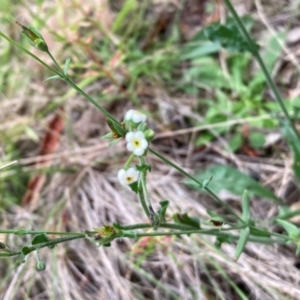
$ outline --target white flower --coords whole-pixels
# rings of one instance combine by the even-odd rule
[[[131,109],[125,114],[125,121],[129,121],[131,120],[135,123],[145,122],[147,118],[147,116],[135,110]]]
[[[128,151],[129,151],[133,152],[136,156],[140,156],[144,154],[145,151],[148,146],[148,144],[147,140],[146,140],[143,132],[141,131],[137,131],[135,132],[128,132],[126,135],[127,147]]]
[[[139,179],[139,172],[134,168],[132,167],[127,170],[122,169],[118,171],[118,179],[121,184],[127,186],[135,182]]]

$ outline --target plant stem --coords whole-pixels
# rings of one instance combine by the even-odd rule
[[[142,176],[141,176],[138,183],[138,193],[140,202],[144,211],[148,218],[149,220],[151,216],[148,205],[147,205],[145,197],[143,183]]]
[[[62,70],[57,62],[52,55],[50,51],[47,52],[47,53],[51,59],[54,63],[58,70],[60,74],[61,78],[65,79],[66,77],[66,76]]]
[[[203,184],[194,177],[193,176],[189,174],[180,167],[163,156],[151,148],[147,149],[152,153],[171,166],[177,170],[181,173],[195,182],[199,185],[199,189],[203,187]],[[223,201],[211,190],[207,187],[205,187],[204,190],[206,190],[218,203],[224,207],[238,220],[242,222],[241,218],[235,213],[227,203]]]
[[[200,230],[186,230],[182,231],[164,232],[141,232],[143,233],[137,232],[129,232],[125,232],[123,233],[123,237],[131,238],[135,238],[149,236],[171,236],[176,235],[197,234],[210,235],[220,237],[229,238],[227,237],[234,239],[234,240],[238,240],[241,236],[227,233],[222,233],[225,231],[244,228],[244,226],[238,226],[240,227],[217,230],[206,229]],[[249,241],[261,243],[270,244],[277,243],[282,244],[286,243],[286,240],[282,239],[276,239],[276,240],[269,237],[253,236],[249,235]]]
[[[180,230],[191,230],[195,228],[192,226],[182,224],[172,223],[162,223],[158,225],[158,227],[163,228],[175,229]],[[119,228],[122,230],[130,230],[137,229],[152,228],[153,226],[149,223],[139,223],[141,224],[126,225],[122,225],[118,224],[118,228]]]
[[[88,95],[81,89],[68,77],[64,79],[65,81],[79,93],[83,96],[90,102],[95,106],[108,118],[112,121],[121,126],[120,122],[118,121],[108,112],[101,106],[92,98]],[[125,136],[125,130],[123,129],[124,132],[123,132]]]
[[[1,229],[0,227],[0,233],[13,234],[19,235],[36,234],[44,234],[63,235],[67,235],[76,236],[74,235],[81,236],[85,236],[85,233],[75,232],[61,232],[43,231],[26,230],[20,229]]]
[[[132,161],[135,157],[136,156],[132,153],[126,162],[124,166],[124,168],[126,171],[129,167]]]
[[[44,243],[40,243],[35,245],[28,246],[28,254],[38,249],[40,249],[46,247],[57,245],[57,244],[73,240],[83,238],[85,237],[85,234],[80,234],[82,235],[74,235],[55,239],[49,240],[50,241]],[[22,253],[22,251],[21,250],[15,251],[9,251],[11,250],[3,252],[1,250],[0,253],[0,257],[3,256],[8,257],[8,256],[12,257],[11,256],[21,255]]]

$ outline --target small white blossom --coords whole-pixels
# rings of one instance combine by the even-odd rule
[[[133,152],[136,156],[140,156],[144,154],[145,151],[148,146],[148,144],[147,140],[146,140],[143,132],[141,131],[137,131],[135,132],[128,132],[126,135],[127,147],[128,151],[129,151]]]
[[[147,118],[147,116],[143,114],[138,111],[131,109],[125,114],[125,121],[129,121],[131,120],[135,123],[145,122]]]
[[[121,184],[125,186],[127,186],[135,182],[139,179],[139,172],[134,168],[132,167],[127,170],[122,169],[118,171],[118,179]]]

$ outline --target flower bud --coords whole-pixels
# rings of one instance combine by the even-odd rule
[[[38,30],[37,30],[32,26],[27,26],[27,27],[18,22],[16,22],[22,29],[21,33],[27,40],[31,45],[40,50],[44,52],[48,52],[48,47],[44,39]]]
[[[46,269],[46,265],[45,262],[44,262],[40,260],[39,260],[36,265],[36,270],[39,271],[44,271]]]
[[[144,133],[145,137],[147,141],[151,141],[155,136],[155,132],[151,129],[147,129]]]

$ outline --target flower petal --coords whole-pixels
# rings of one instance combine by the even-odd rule
[[[127,142],[129,142],[135,137],[135,133],[133,132],[129,132],[127,133],[125,138]]]

